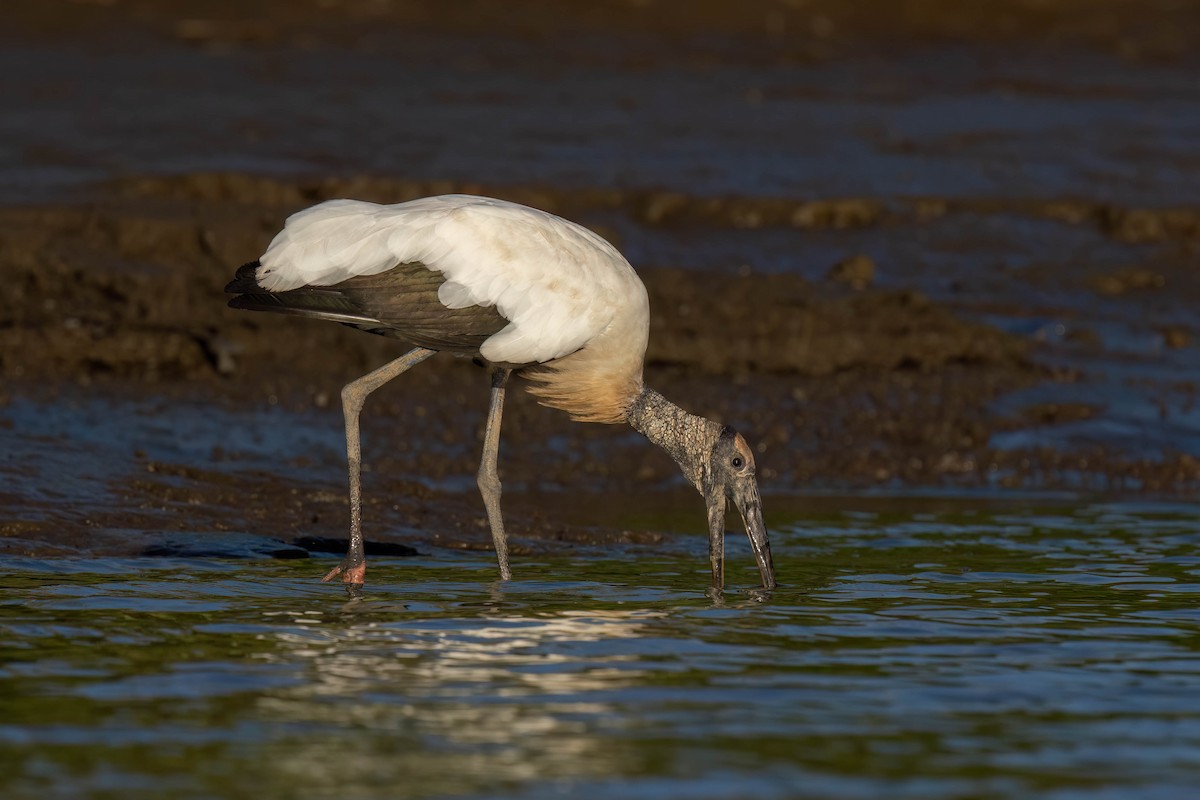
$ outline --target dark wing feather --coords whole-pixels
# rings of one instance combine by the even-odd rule
[[[239,294],[230,301],[230,307],[297,315],[343,323],[373,333],[402,339],[423,347],[462,353],[476,353],[483,342],[509,323],[495,308],[475,306],[461,309],[448,309],[439,301],[437,293],[445,278],[419,262],[400,264],[388,271],[374,275],[355,277],[331,286],[306,286],[284,292],[269,292],[258,285],[254,275],[259,262],[252,262],[241,267],[226,288],[227,292]]]

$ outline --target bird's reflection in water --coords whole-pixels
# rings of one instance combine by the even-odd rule
[[[601,610],[515,613],[484,611],[473,617],[407,619],[400,621],[341,617],[334,625],[327,619],[276,633],[282,646],[272,657],[303,665],[309,678],[304,684],[260,701],[264,711],[290,725],[326,725],[355,730],[375,743],[339,754],[339,768],[366,775],[381,768],[366,755],[386,734],[389,751],[416,748],[401,757],[415,759],[406,769],[439,785],[463,768],[463,758],[473,761],[468,773],[521,781],[583,772],[598,775],[621,766],[629,755],[618,740],[595,733],[625,726],[635,690],[645,683],[647,661],[670,651],[671,641],[661,638],[651,626],[668,613],[654,610]],[[329,779],[330,754],[296,752],[276,767],[317,781]],[[504,605],[503,597],[493,592],[489,600]]]
[[[624,665],[636,658],[617,643],[639,637],[647,620],[662,616],[664,612],[601,610],[583,612],[562,611],[550,616],[497,616],[466,620],[431,620],[396,623],[365,622],[343,628],[320,646],[308,636],[297,637],[295,654],[310,657],[316,669],[310,691],[315,694],[354,695],[387,684],[409,695],[457,696],[476,682],[494,688],[498,682],[510,684],[509,692],[525,689],[535,693],[586,691],[610,686],[615,678],[636,676]]]

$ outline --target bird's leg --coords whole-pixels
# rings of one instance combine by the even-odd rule
[[[360,586],[364,583],[366,567],[361,522],[361,452],[359,428],[359,416],[367,396],[372,392],[417,364],[433,355],[436,351],[424,348],[416,348],[397,359],[346,385],[341,392],[345,424],[349,478],[350,506],[350,534],[348,551],[344,561],[323,577],[323,582],[329,581],[341,574],[343,582],[351,586]]]
[[[500,506],[501,486],[497,469],[499,439],[506,382],[512,370],[505,368],[495,368],[492,374],[492,388],[481,462],[477,477],[477,482],[485,504],[499,566],[501,580],[511,580],[507,543]]]

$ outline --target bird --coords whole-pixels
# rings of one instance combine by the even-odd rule
[[[490,369],[491,386],[481,461],[477,474],[502,581],[512,580],[497,464],[503,404],[508,379],[516,373],[542,405],[564,411],[575,421],[629,425],[671,456],[685,477],[705,499],[713,590],[724,588],[724,538],[727,501],[739,509],[764,589],[776,586],[768,534],[763,521],[754,454],[744,437],[730,426],[689,413],[643,383],[643,364],[649,337],[650,302],[643,281],[615,247],[590,229],[545,211],[490,197],[449,193],[389,205],[349,199],[329,200],[292,214],[259,258],[240,267],[226,288],[232,308],[287,314],[335,322],[405,342],[411,347],[405,354],[344,386],[342,393],[349,481],[350,526],[347,556],[322,579],[329,582],[340,575],[349,590],[365,583],[359,418],[368,394],[439,352],[472,358]]]

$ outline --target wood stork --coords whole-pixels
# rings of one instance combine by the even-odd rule
[[[497,459],[505,385],[513,371],[524,376],[543,405],[563,410],[580,422],[627,423],[671,455],[685,476],[706,499],[713,587],[723,588],[726,499],[732,499],[743,519],[764,587],[775,586],[773,562],[762,515],[753,454],[745,439],[731,428],[687,412],[643,384],[643,362],[648,340],[649,307],[646,289],[631,266],[612,245],[588,229],[548,213],[499,199],[449,194],[386,206],[355,200],[330,200],[292,215],[259,259],[240,268],[225,291],[237,294],[229,303],[235,308],[291,314],[338,322],[416,345],[405,355],[346,385],[342,391],[350,487],[350,536],[347,557],[323,579],[339,576],[350,586],[361,586],[365,576],[361,512],[359,415],[368,394],[440,350],[481,359],[491,367],[491,398],[478,477],[503,581],[512,578],[501,511]]]

